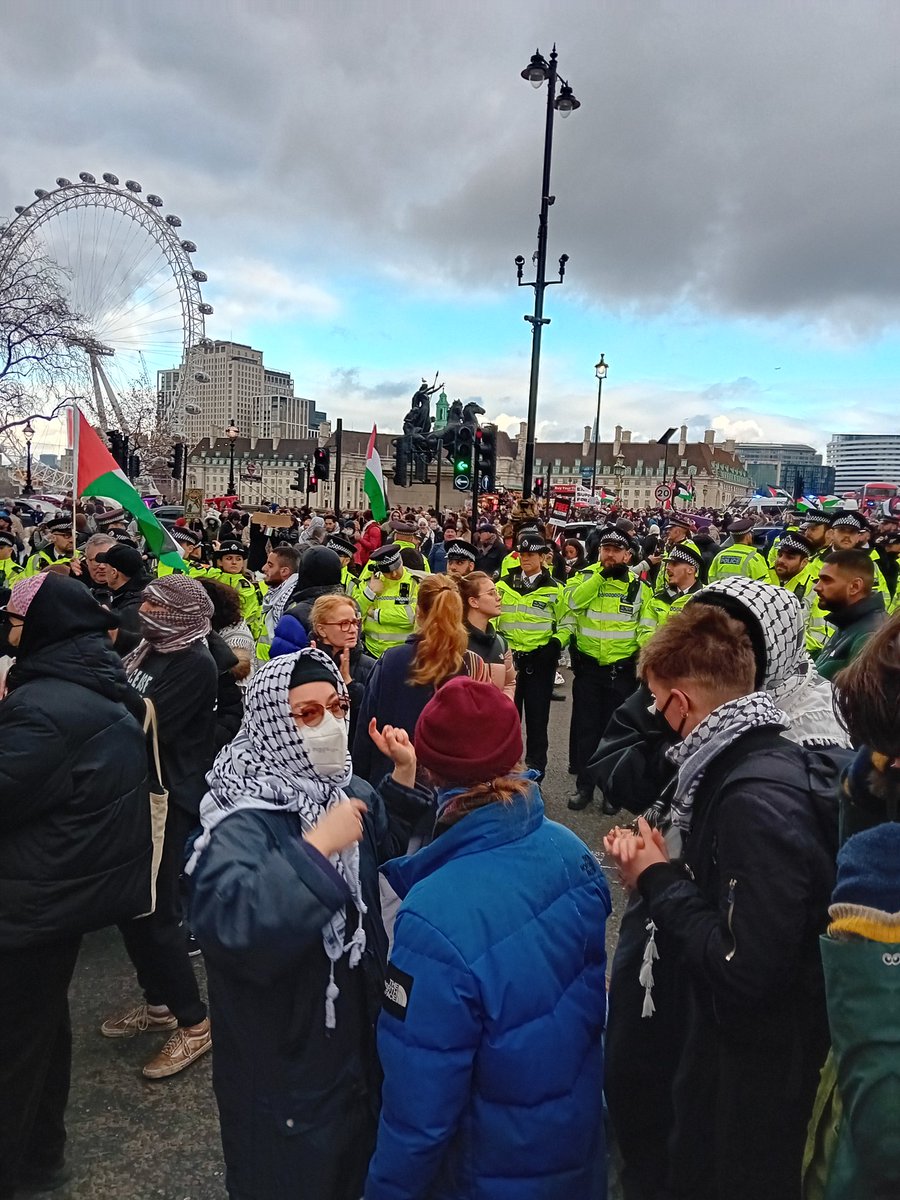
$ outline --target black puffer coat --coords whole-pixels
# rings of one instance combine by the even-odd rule
[[[343,594],[340,559],[334,551],[322,546],[312,546],[304,552],[298,569],[297,584],[285,612],[285,616],[292,616],[301,623],[308,632],[310,628],[310,616],[314,603],[320,596],[330,594]]]
[[[16,664],[10,673],[8,694],[0,709],[0,951],[38,945],[128,919],[149,908],[150,827],[146,749],[134,697],[106,631],[115,623],[77,580],[49,573],[28,608]]]

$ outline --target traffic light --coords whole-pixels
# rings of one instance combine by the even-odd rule
[[[297,467],[295,471],[295,483],[290,485],[290,490],[295,491],[305,491],[304,480],[304,471],[302,467]]]
[[[533,490],[536,497],[542,497],[544,493],[544,477],[535,477]]]
[[[107,438],[112,456],[120,468],[123,464],[123,437],[120,431],[114,430],[110,430],[107,434]]]
[[[327,481],[330,476],[330,449],[326,447],[315,448],[314,455],[314,465],[315,475],[318,480]]]
[[[395,452],[395,458],[393,480],[394,484],[399,487],[408,487],[410,483],[411,438],[404,436],[394,440]]]
[[[178,479],[182,478],[183,472],[185,448],[183,442],[176,442],[173,448],[173,456],[169,463],[172,479]]]
[[[127,474],[129,479],[133,480],[137,479],[141,472],[141,463],[140,456],[136,453],[132,453],[129,457]]]
[[[474,443],[474,432],[472,428],[464,425],[457,431],[454,454],[452,462],[453,470],[453,488],[458,491],[468,491],[472,488],[473,478]]]
[[[428,475],[428,458],[425,449],[420,446],[413,450],[412,458],[413,462],[413,477],[415,482],[427,484],[429,482]]]
[[[475,446],[476,459],[475,466],[476,475],[479,481],[479,490],[483,492],[496,492],[496,460],[497,456],[496,427],[491,425],[487,425],[476,431]]]
[[[316,474],[310,474],[307,484],[307,492],[312,493],[317,492],[318,488],[318,479]]]

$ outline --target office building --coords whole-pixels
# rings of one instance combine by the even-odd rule
[[[843,433],[833,435],[827,447],[828,463],[835,469],[835,490],[839,493],[860,490],[865,483],[880,482],[900,484],[900,434],[863,434]]]
[[[805,488],[807,474],[813,477],[811,468],[822,467],[822,456],[811,446],[804,444],[756,442],[752,443],[738,442],[736,448],[739,456],[744,463],[756,491],[768,487],[780,487],[790,492],[798,474],[803,476]]]

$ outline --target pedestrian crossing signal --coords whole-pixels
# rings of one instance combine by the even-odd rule
[[[457,433],[453,461],[453,486],[456,491],[467,491],[471,489],[473,480],[474,437],[472,429],[466,426],[461,426]]]

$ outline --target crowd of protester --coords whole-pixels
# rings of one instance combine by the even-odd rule
[[[900,521],[851,511],[797,511],[783,520],[714,511],[588,511],[577,525],[549,524],[534,501],[511,500],[479,516],[404,507],[387,515],[235,510],[172,523],[182,570],[155,563],[126,512],[92,500],[30,528],[15,511],[0,511],[0,1199],[61,1186],[69,1179],[64,1121],[72,1060],[68,991],[84,935],[115,925],[135,975],[135,1002],[101,1022],[103,1037],[157,1037],[142,1074],[156,1082],[188,1069],[211,1050],[229,1196],[236,1200],[604,1200],[614,1168],[627,1200],[876,1200],[900,1194]],[[569,691],[570,810],[600,804],[606,835],[593,849],[543,811],[551,709]],[[627,890],[617,944],[607,947],[608,874]],[[209,1001],[204,1003],[191,954],[202,951]]]

